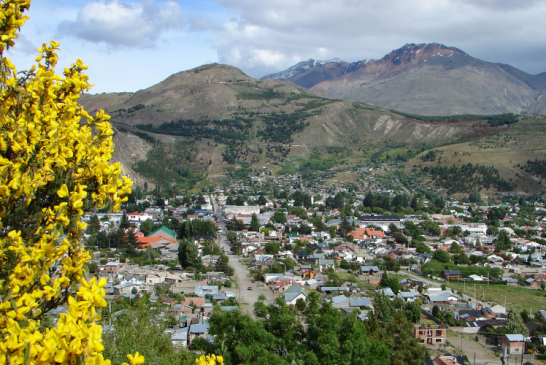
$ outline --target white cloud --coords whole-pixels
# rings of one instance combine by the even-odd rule
[[[216,32],[215,46],[221,62],[233,65],[256,77],[281,70],[295,63],[309,58],[328,59],[335,57],[350,61],[381,57],[407,43],[425,43],[436,42],[459,48],[473,56],[489,61],[510,63],[529,72],[546,71],[542,61],[545,47],[546,31],[543,24],[546,5],[544,1],[532,0],[519,2],[511,0],[331,0],[272,0],[266,1],[244,0],[218,0],[219,4],[233,11],[233,16],[228,22],[224,22],[221,30]]]
[[[78,13],[76,21],[65,21],[59,24],[57,31],[58,36],[71,36],[95,43],[103,43],[112,48],[123,46],[130,47],[155,47],[156,43],[164,32],[174,29],[182,29],[183,12],[179,5],[173,1],[156,2],[155,0],[146,0],[132,3],[119,0],[99,0],[88,3]]]

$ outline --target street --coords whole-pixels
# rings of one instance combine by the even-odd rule
[[[237,283],[238,289],[228,289],[227,291],[235,292],[237,301],[240,303],[240,308],[241,312],[248,314],[255,319],[253,312],[254,304],[258,301],[258,297],[263,294],[267,298],[266,302],[272,303],[274,295],[269,288],[264,285],[260,288],[257,283],[252,283],[253,279],[250,275],[246,265],[242,264],[236,255],[230,254],[229,256],[229,264],[234,270],[234,276]],[[220,248],[227,253],[231,252],[231,248],[230,243],[227,239],[227,230],[225,225],[220,207],[217,200],[211,195],[211,201],[213,205],[217,223],[217,228],[222,231],[217,236],[217,242]],[[250,286],[253,290],[247,290]]]

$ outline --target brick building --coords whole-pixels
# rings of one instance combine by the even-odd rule
[[[414,325],[414,337],[418,338],[421,344],[430,345],[446,345],[446,334],[447,330],[444,324],[437,325],[425,324],[419,325]]]

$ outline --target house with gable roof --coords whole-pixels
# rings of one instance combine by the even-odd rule
[[[307,297],[307,294],[298,284],[294,283],[289,288],[284,291],[284,299],[287,305],[295,305],[298,299],[302,299],[305,301]]]
[[[173,231],[165,226],[161,226],[161,227],[154,231],[149,234],[148,237],[158,237],[172,240],[176,239],[176,232]]]

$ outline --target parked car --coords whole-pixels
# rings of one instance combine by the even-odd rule
[[[248,290],[253,290],[253,288],[249,286],[247,289]]]

